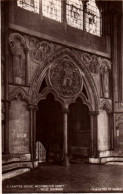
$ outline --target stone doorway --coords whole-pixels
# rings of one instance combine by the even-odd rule
[[[41,100],[38,104],[38,110],[36,114],[36,141],[42,142],[41,143],[46,151],[46,162],[54,161],[58,161],[62,159],[63,155],[63,131],[62,107],[60,103],[56,101],[55,100],[53,95],[52,94],[48,94],[45,100]],[[44,158],[43,159],[44,161]]]
[[[75,103],[73,103],[69,106],[68,123],[68,146],[69,152],[72,158],[76,159],[80,158],[79,159],[87,158],[90,154],[91,140],[91,134],[90,119],[89,110],[87,106],[88,105],[83,104],[81,98],[77,98]]]

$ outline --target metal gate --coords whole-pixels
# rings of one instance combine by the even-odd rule
[[[45,162],[46,162],[46,150],[43,145],[40,141],[37,141],[36,144],[36,159],[40,162],[38,163]]]

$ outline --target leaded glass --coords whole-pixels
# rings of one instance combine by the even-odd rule
[[[31,11],[35,13],[39,13],[39,0],[17,0],[17,6],[18,6],[26,10]]]
[[[89,0],[89,2],[87,2],[86,6],[86,10],[85,14],[86,22],[85,20],[86,31],[92,34],[100,36],[101,35],[101,31],[100,27],[101,29],[100,23],[101,21],[100,12],[97,6],[96,5],[95,0]]]
[[[54,20],[61,22],[61,0],[42,0],[42,11],[43,15]]]
[[[79,29],[83,29],[83,5],[81,0],[67,0],[66,3],[66,10],[67,24],[74,27]]]

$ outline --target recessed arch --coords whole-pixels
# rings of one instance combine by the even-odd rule
[[[28,94],[23,88],[19,87],[15,87],[9,94],[9,101],[13,100],[13,99],[17,98],[18,95],[20,95],[22,99],[26,100],[28,103],[29,104],[31,104],[32,103],[30,98]]]
[[[88,91],[89,96],[89,100],[92,105],[93,109],[93,111],[95,110],[99,110],[99,98],[95,83],[89,71],[83,62],[80,60],[75,52],[67,48],[63,49],[61,49],[56,52],[52,54],[48,57],[41,63],[39,67],[36,71],[32,80],[32,81],[29,93],[30,93],[31,97],[35,104],[36,100],[37,102],[39,88],[41,84],[42,78],[42,76],[44,76],[49,67],[56,61],[59,59],[66,58],[67,58],[71,61],[77,66],[80,71],[83,77],[84,82],[86,83],[86,87]]]

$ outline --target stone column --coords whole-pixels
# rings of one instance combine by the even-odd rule
[[[91,129],[91,157],[97,157],[98,155],[98,146],[97,141],[98,143],[97,136],[97,117],[99,113],[98,111],[90,111],[89,115],[90,114]]]
[[[34,106],[33,113],[33,122],[34,120],[33,125],[33,138],[34,136],[33,141],[33,159],[35,162],[36,158],[36,112],[38,109],[38,107],[36,106]]]
[[[33,129],[33,121],[34,123],[33,118],[33,105],[31,104],[29,105],[30,115],[30,148],[31,160],[33,161],[34,156],[33,151],[33,142],[34,138]]]
[[[6,100],[5,103],[5,124],[4,139],[4,154],[9,154],[10,153],[9,150],[9,112],[10,102]]]
[[[9,67],[8,69],[9,65],[9,13],[8,15],[9,6],[8,2],[4,2],[4,6],[5,12],[4,11],[5,17],[4,15],[5,19],[5,29],[4,27],[5,33],[4,40],[3,40],[5,44],[4,47],[4,52],[5,56],[4,54],[5,66],[5,81],[4,79],[5,86],[4,84],[5,90],[4,89],[5,94],[4,96],[5,112],[5,134],[4,138],[5,138],[4,150],[4,154],[9,154],[9,103],[8,99],[9,83]]]
[[[25,71],[25,82],[28,87],[29,83],[30,77],[29,79],[30,74],[29,61],[29,51],[30,50],[26,49],[26,58]]]
[[[109,114],[108,112],[109,124],[109,136],[110,140],[109,138],[110,142],[110,149],[113,150],[114,148],[114,132],[113,128],[114,130],[113,121],[113,114],[111,111]]]
[[[63,109],[63,130],[64,136],[63,140],[64,138],[63,152],[63,165],[67,166],[71,165],[69,164],[68,151],[68,107],[66,104]]]

